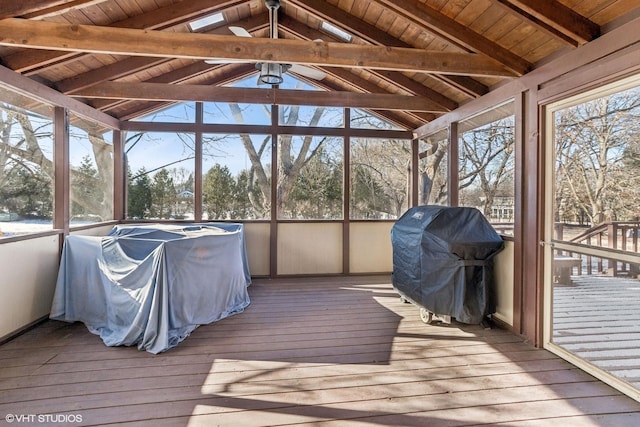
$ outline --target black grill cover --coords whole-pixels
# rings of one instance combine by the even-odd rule
[[[503,248],[503,240],[478,209],[463,207],[419,206],[410,209],[399,218],[392,228],[391,237],[393,252],[393,265],[392,282],[395,289],[406,299],[436,314],[452,316],[460,322],[479,325],[486,316],[495,312],[495,304],[491,287],[492,276],[491,271],[492,257]]]

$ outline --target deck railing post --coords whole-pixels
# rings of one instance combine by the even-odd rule
[[[609,223],[607,227],[607,233],[608,247],[612,249],[616,249],[617,243],[617,225],[614,223]],[[608,265],[607,274],[614,277],[617,275],[617,261],[613,259],[608,259]]]

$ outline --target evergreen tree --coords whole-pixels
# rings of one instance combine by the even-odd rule
[[[156,173],[153,179],[152,190],[151,216],[154,218],[167,219],[171,216],[173,207],[176,201],[177,195],[173,180],[170,175],[169,171],[165,169],[162,169]]]
[[[249,194],[252,190],[252,186],[250,179],[249,171],[243,169],[236,178],[236,181],[234,189],[234,196],[232,214],[232,218],[246,219],[254,217],[253,212],[252,205]]]
[[[19,185],[17,195],[22,200],[18,213],[24,217],[34,217],[44,219],[51,219],[53,215],[52,190],[52,186],[51,179],[38,168],[34,172],[30,171],[23,167],[19,173]]]
[[[236,186],[236,182],[227,166],[222,166],[216,163],[206,174],[203,181],[203,209],[208,215],[208,219],[226,219],[230,215],[235,198],[234,197]]]
[[[133,218],[145,218],[148,214],[150,212],[152,199],[152,183],[144,167],[137,172],[136,177],[132,177],[130,171],[128,173],[128,195],[127,199],[128,217]]]
[[[71,212],[72,216],[91,214],[99,214],[104,195],[102,190],[99,185],[98,172],[95,168],[89,155],[85,155],[79,167],[71,172],[71,197],[72,201]]]

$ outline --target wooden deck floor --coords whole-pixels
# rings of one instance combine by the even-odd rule
[[[627,278],[600,276],[573,276],[573,286],[559,286],[554,288],[554,323],[553,342],[561,346],[640,390],[640,280]]]
[[[185,342],[165,353],[156,356],[127,347],[108,348],[82,325],[49,321],[0,347],[0,425],[9,425],[3,415],[32,416],[39,426],[37,415],[72,416],[83,422],[68,425],[207,426],[317,425],[338,426],[462,426],[485,425],[524,426],[640,426],[640,404],[546,351],[534,348],[507,331],[460,325],[442,326],[422,324],[415,306],[401,303],[384,276],[294,280],[256,280],[250,289],[252,304],[244,313],[197,329]]]

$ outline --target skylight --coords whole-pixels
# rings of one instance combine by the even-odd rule
[[[224,21],[223,15],[219,12],[190,22],[189,25],[192,31],[196,31],[201,29]]]
[[[323,21],[322,24],[322,29],[335,36],[347,42],[351,42],[352,36],[348,33],[331,24],[327,22]]]

